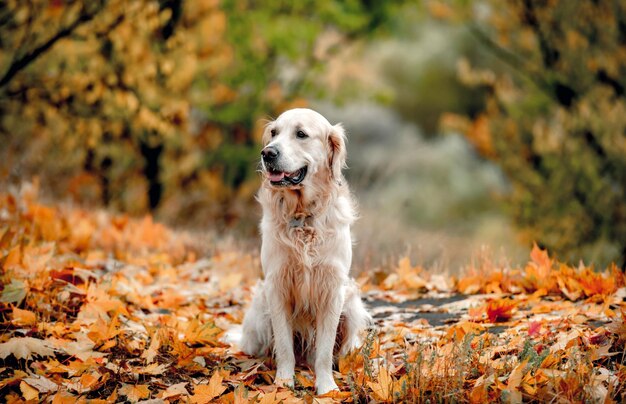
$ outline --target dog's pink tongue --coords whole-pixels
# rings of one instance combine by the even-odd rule
[[[284,178],[285,174],[286,173],[282,172],[275,173],[269,172],[268,175],[270,181],[275,182],[281,181]]]

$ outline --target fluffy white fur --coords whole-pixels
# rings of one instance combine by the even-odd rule
[[[267,125],[263,138],[265,150],[278,150],[279,156],[271,163],[261,159],[265,177],[257,197],[264,210],[260,226],[262,237],[261,257],[264,279],[257,286],[252,303],[245,316],[243,324],[242,350],[251,355],[267,355],[272,349],[277,362],[276,385],[293,385],[294,370],[297,356],[307,360],[315,368],[317,393],[322,394],[338,388],[332,376],[333,354],[344,354],[361,345],[361,334],[371,320],[361,301],[359,288],[349,275],[352,256],[351,225],[355,219],[355,205],[342,173],[346,159],[345,134],[341,125],[331,125],[320,113],[307,109],[293,109],[285,112]],[[277,177],[294,175],[305,166],[307,171],[306,177],[298,185],[272,183]]]

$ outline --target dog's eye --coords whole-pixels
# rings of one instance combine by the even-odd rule
[[[296,133],[296,137],[300,139],[303,139],[308,137],[308,136],[304,131],[300,130],[299,129]]]
[[[271,137],[275,137],[277,133],[276,129],[271,129],[270,133],[271,135]]]

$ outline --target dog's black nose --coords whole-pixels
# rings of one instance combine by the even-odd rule
[[[264,161],[271,161],[276,160],[276,159],[279,155],[279,151],[276,147],[272,146],[268,146],[263,149],[262,148],[261,154]]]

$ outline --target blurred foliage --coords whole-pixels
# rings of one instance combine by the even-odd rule
[[[484,108],[484,89],[477,87],[469,87],[463,84],[456,71],[456,62],[461,54],[471,61],[485,60],[491,57],[463,28],[435,21],[420,8],[415,16],[406,18],[414,23],[403,28],[398,42],[381,46],[382,59],[382,74],[386,82],[392,87],[394,96],[390,105],[407,121],[416,123],[422,130],[425,137],[435,137],[439,132],[439,122],[442,114],[451,112],[468,114],[471,118]]]
[[[509,67],[506,71],[474,66],[466,61],[459,62],[459,75],[465,83],[483,88],[489,93],[484,111],[469,119],[453,114],[443,118],[443,126],[462,130],[481,154],[497,162],[503,169],[512,183],[511,208],[515,219],[526,231],[526,238],[537,240],[566,259],[575,260],[582,258],[600,263],[615,260],[624,266],[626,261],[626,3],[618,1],[517,0],[473,3],[464,1],[430,2],[433,15],[454,22],[463,22],[480,42]]]
[[[240,0],[210,1],[155,0],[28,1],[11,0],[0,5],[0,143],[0,177],[14,179],[39,175],[56,195],[69,194],[77,200],[103,204],[135,214],[152,208],[166,219],[221,219],[225,225],[246,214],[259,180],[254,174],[261,128],[260,118],[272,116],[289,107],[304,104],[303,95],[324,96],[314,84],[315,75],[322,71],[326,60],[341,46],[353,40],[382,32],[400,2],[340,1],[269,2],[265,4]]]

